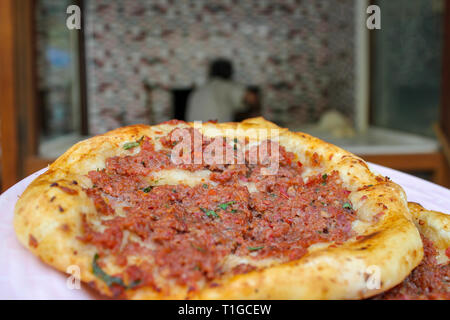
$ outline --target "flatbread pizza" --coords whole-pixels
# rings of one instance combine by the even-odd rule
[[[400,284],[424,258],[422,239],[411,215],[403,188],[386,178],[373,173],[362,159],[346,151],[304,133],[289,131],[261,118],[252,118],[239,123],[189,123],[175,120],[153,126],[137,125],[120,128],[76,144],[49,166],[48,170],[31,183],[20,198],[15,208],[14,227],[19,241],[44,262],[65,273],[71,265],[79,268],[81,280],[105,296],[134,299],[361,299],[375,296]]]

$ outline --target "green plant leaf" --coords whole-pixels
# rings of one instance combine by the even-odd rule
[[[99,260],[99,255],[96,253],[94,256],[92,264],[93,272],[93,274],[105,282],[108,286],[109,287],[114,284],[117,284],[123,287],[127,287],[126,286],[121,278],[108,275],[107,273],[103,271],[97,263],[98,258]]]
[[[99,265],[97,263],[98,258],[99,260],[99,255],[96,253],[94,256],[92,264],[93,274],[99,278],[106,283],[108,287],[110,287],[114,284],[120,285],[126,289],[131,289],[135,287],[140,284],[141,280],[140,279],[132,281],[128,286],[126,285],[120,277],[116,277],[108,275],[107,273],[103,271]]]
[[[248,247],[246,248],[250,251],[256,251],[260,250],[264,248],[264,246],[259,246],[255,247]]]
[[[351,209],[349,210],[353,209],[351,204],[349,202],[345,202],[343,205],[343,208],[346,209]]]
[[[136,141],[134,142],[128,142],[123,145],[123,148],[126,150],[139,146],[140,144],[140,143]]]
[[[218,205],[218,207],[222,209],[222,210],[226,210],[228,206],[233,204],[237,202],[235,201],[231,201],[229,202],[223,203]]]

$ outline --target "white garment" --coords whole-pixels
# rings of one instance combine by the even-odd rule
[[[197,89],[191,94],[188,100],[186,116],[186,121],[200,121],[217,120],[220,122],[226,122],[233,121],[233,116],[235,112],[244,108],[243,99],[246,90],[244,86],[225,80],[213,78],[211,81],[204,86]]]

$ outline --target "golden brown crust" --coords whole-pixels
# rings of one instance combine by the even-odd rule
[[[449,259],[445,252],[450,246],[450,215],[440,212],[427,210],[417,203],[409,202],[408,205],[410,211],[414,219],[416,226],[419,230],[419,232],[427,238],[432,241],[438,252],[437,262],[441,264],[449,262]]]
[[[175,286],[168,292],[156,292],[150,286],[126,291],[127,298],[143,299],[170,298],[249,299],[353,299],[369,297],[392,287],[401,282],[420,261],[423,255],[421,239],[409,213],[405,195],[401,187],[381,177],[372,174],[363,160],[337,147],[303,133],[292,133],[261,118],[252,118],[239,123],[206,124],[200,129],[206,136],[227,135],[226,129],[238,129],[239,134],[256,138],[250,129],[276,129],[268,137],[279,137],[280,144],[290,151],[296,153],[307,169],[305,175],[338,170],[346,188],[352,191],[350,198],[360,220],[359,224],[354,226],[361,236],[350,240],[337,248],[318,247],[313,249],[302,259],[235,276],[227,276],[217,282],[216,286],[204,288],[188,296],[186,288]],[[143,135],[154,136],[159,132],[168,133],[176,125],[163,124],[156,126],[136,125],[117,129],[81,142],[72,147],[52,164],[45,173],[32,182],[18,201],[15,210],[14,225],[16,233],[21,243],[46,263],[64,272],[71,265],[79,265],[82,281],[93,284],[101,293],[111,295],[109,288],[92,273],[92,259],[96,249],[75,239],[81,232],[81,213],[95,214],[94,205],[83,191],[82,187],[91,187],[91,181],[85,176],[89,171],[104,167],[106,158],[131,153],[122,148],[124,143],[138,139]],[[369,289],[367,283],[373,266],[379,270],[382,285],[377,289]],[[322,160],[319,167],[311,166],[315,152]],[[114,266],[107,264],[104,270],[111,274],[115,273]],[[76,190],[78,194],[68,194],[60,186]],[[191,122],[180,126],[194,126]],[[56,182],[58,187],[50,186]]]

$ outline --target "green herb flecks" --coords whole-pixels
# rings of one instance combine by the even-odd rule
[[[207,215],[205,216],[211,217],[211,216],[216,218],[220,218],[220,216],[213,210],[208,210],[204,208],[200,207],[200,209]]]
[[[206,215],[209,216],[214,216],[216,218],[220,218],[220,217],[214,210],[210,210],[206,212]]]
[[[206,189],[208,189],[208,184],[203,184],[202,187]]]
[[[153,188],[153,186],[149,186],[143,189],[141,190],[146,193],[150,192]]]
[[[260,250],[264,248],[264,246],[259,246],[255,247],[248,247],[246,248],[250,251],[256,251]]]
[[[139,146],[139,143],[137,142],[127,142],[129,143],[125,143],[123,147],[126,150]]]
[[[237,149],[238,139],[236,138],[233,139],[234,143],[233,148],[236,152]]]
[[[140,145],[144,138],[144,136],[142,136],[139,140],[132,142],[128,142],[123,145],[123,148],[126,150],[128,150],[132,148],[136,147]]]
[[[98,258],[99,260],[99,255],[96,253],[94,256],[92,264],[93,274],[99,278],[103,281],[110,287],[114,284],[116,284],[128,289],[134,288],[136,286],[142,281],[140,280],[136,280],[132,282],[127,286],[120,277],[116,277],[108,275],[107,273],[103,271],[99,265],[97,263]]]
[[[197,250],[201,252],[205,252],[207,251],[203,248],[192,243],[191,242],[191,246]]]
[[[345,202],[343,205],[343,208],[346,209],[352,210],[353,209],[351,204],[349,202]]]
[[[323,180],[322,185],[326,185],[328,176],[326,173],[322,175],[322,182]]]
[[[233,149],[235,152],[237,150],[238,140],[237,138],[234,138],[233,141],[234,142]]]
[[[219,208],[223,210],[225,210],[229,207],[228,206],[233,204],[237,202],[233,201],[229,201],[231,202],[222,203],[218,205]]]

